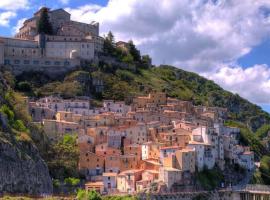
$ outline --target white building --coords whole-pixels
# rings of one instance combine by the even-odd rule
[[[107,112],[112,112],[122,115],[120,116],[125,116],[127,113],[131,111],[131,106],[126,105],[124,101],[105,100],[103,102],[103,106],[102,111]]]

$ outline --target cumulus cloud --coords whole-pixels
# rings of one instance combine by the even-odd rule
[[[269,66],[265,65],[255,65],[245,69],[239,66],[234,67],[224,66],[219,70],[216,73],[204,75],[206,76],[222,86],[226,89],[239,94],[244,97],[255,103],[262,104],[269,104],[270,90],[270,70]]]
[[[25,9],[29,7],[29,1],[27,0],[1,0],[0,3],[0,9],[5,10],[12,10]]]
[[[143,53],[148,53],[152,56],[154,63],[159,64],[165,63],[175,65],[186,70],[193,71],[212,79],[228,90],[236,92],[254,102],[259,103],[270,103],[270,94],[269,92],[270,78],[268,66],[264,65],[257,65],[244,69],[236,64],[238,59],[250,52],[253,47],[261,43],[265,38],[269,37],[270,27],[270,0],[241,0],[241,2],[233,0],[176,0],[172,1],[164,0],[110,0],[106,6],[102,7],[92,4],[73,9],[68,9],[74,19],[85,22],[95,20],[101,22],[101,32],[104,33],[112,30],[118,39],[124,40],[133,39]]]
[[[12,18],[16,17],[16,13],[9,11],[5,12],[0,13],[0,26],[9,26],[9,23]]]
[[[14,28],[13,26],[12,33],[14,35],[19,32],[19,30],[23,25],[24,21],[28,18],[23,18],[19,20],[18,20],[16,25]]]

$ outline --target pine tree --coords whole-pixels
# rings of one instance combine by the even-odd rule
[[[114,54],[116,49],[115,46],[115,41],[113,33],[110,30],[109,32],[105,38],[104,45],[104,52],[108,53],[108,54],[112,55]]]
[[[44,8],[46,7],[42,8],[40,18],[38,21],[37,27],[38,31],[39,34],[43,33],[44,34],[52,35],[53,33],[52,25],[51,24],[49,20],[48,12],[48,8]]]
[[[107,36],[108,41],[110,42],[112,46],[115,46],[115,39],[113,34],[110,30]]]
[[[141,61],[141,58],[140,51],[137,49],[132,40],[131,40],[127,43],[129,43],[129,51],[132,56],[134,59],[134,61],[139,61],[137,62]]]

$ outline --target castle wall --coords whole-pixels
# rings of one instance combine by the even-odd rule
[[[49,14],[50,21],[52,25],[54,34],[56,34],[62,25],[66,22],[70,21],[70,14],[65,11],[61,9],[57,9],[59,10],[50,11]]]
[[[68,72],[73,70],[78,66],[80,65],[80,60],[78,59],[55,59],[49,58],[51,59],[44,58],[37,60],[36,59],[22,58],[7,57],[6,59],[5,57],[5,64],[4,69],[10,70],[15,76],[19,75],[24,72],[36,71],[42,72],[48,75],[53,78],[57,78],[60,74],[60,76]],[[15,58],[18,62],[19,59],[19,64],[15,64]],[[6,64],[8,60],[9,64]]]
[[[90,42],[75,42],[53,41],[51,42],[47,42],[46,45],[46,57],[51,58],[71,58],[71,52],[76,51],[79,58],[83,59],[90,60],[94,59],[94,43]]]

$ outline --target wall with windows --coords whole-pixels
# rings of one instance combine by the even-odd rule
[[[46,57],[51,58],[64,58],[68,59],[71,58],[71,53],[75,51],[76,51],[79,57],[79,58],[83,59],[90,60],[94,59],[94,50],[95,52],[94,43],[92,42],[81,42],[71,41],[67,42],[63,41],[50,41],[46,43]]]
[[[20,66],[22,69],[27,66],[31,67],[31,66],[36,68],[40,67],[74,67],[79,65],[80,63],[80,61],[76,59],[56,59],[49,58],[51,59],[45,58],[40,58],[22,57],[18,57],[8,56],[4,58],[4,63],[5,65]]]

